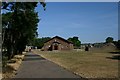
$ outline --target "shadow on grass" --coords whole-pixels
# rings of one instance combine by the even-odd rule
[[[120,55],[115,55],[111,57],[107,57],[105,58],[116,60],[120,60]]]
[[[108,52],[114,55],[111,57],[106,57],[107,59],[120,60],[120,51],[115,51],[117,52]]]
[[[116,54],[120,54],[119,50],[118,52],[110,52],[108,53]]]

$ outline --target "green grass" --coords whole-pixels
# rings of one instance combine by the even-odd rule
[[[65,68],[83,77],[90,78],[111,78],[118,77],[118,60],[116,59],[109,59],[116,55],[117,55],[119,54],[114,54],[107,52],[95,52],[89,51],[91,52],[79,51],[60,51],[56,52],[52,51],[51,52],[45,51],[40,51],[36,50],[38,51],[33,51],[38,54],[39,54],[45,58]]]

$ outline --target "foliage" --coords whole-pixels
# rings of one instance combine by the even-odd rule
[[[40,38],[35,38],[32,44],[33,46],[37,46],[37,48],[41,49],[43,47],[44,43],[45,42],[49,40],[50,39],[52,38],[49,37],[44,37]]]
[[[111,37],[107,37],[106,39],[106,43],[112,43],[113,42],[113,38]]]
[[[30,2],[7,2],[9,3],[3,2],[2,5],[2,9],[4,9],[8,11],[4,14],[2,14],[2,29],[3,27],[2,33],[3,41],[2,39],[3,48],[7,49],[7,53],[8,59],[12,58],[15,54],[23,53],[22,52],[25,48],[26,45],[31,44],[31,42],[37,35],[37,25],[38,27],[37,23],[39,22],[38,15],[38,13],[34,10],[37,6],[37,2],[32,3]],[[45,3],[40,3],[44,6],[42,7],[45,7]]]
[[[117,45],[120,50],[120,40],[118,40],[118,44]]]
[[[73,38],[68,38],[68,41],[72,42],[74,44],[74,48],[75,47],[79,48],[81,44],[81,41],[79,41],[78,37],[74,36]]]
[[[116,41],[113,41],[113,42],[119,50],[120,48],[120,40]]]

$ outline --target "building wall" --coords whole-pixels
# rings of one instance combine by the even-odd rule
[[[43,47],[43,50],[47,50],[51,47],[53,51],[54,49],[54,44],[51,43],[57,42],[60,43],[56,45],[58,45],[58,50],[69,50],[73,49],[73,44],[69,43],[66,42],[60,39],[56,38],[53,39],[45,43]]]

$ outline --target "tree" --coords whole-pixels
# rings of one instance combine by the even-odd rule
[[[116,41],[113,41],[113,42],[118,49],[120,49],[120,40]]]
[[[118,40],[117,48],[120,49],[120,40]]]
[[[78,37],[74,36],[73,38],[68,38],[68,41],[72,42],[74,45],[74,47],[79,48],[81,44],[81,41],[79,41]]]
[[[8,2],[10,3],[3,2],[2,5],[2,9],[4,9],[8,11],[4,14],[1,15],[3,15],[2,18],[2,23],[3,21],[2,25],[3,31],[2,30],[3,36],[2,34],[3,38],[3,41],[2,39],[3,44],[3,48],[4,46],[7,50],[7,53],[8,59],[12,58],[15,54],[22,53],[22,51],[26,48],[24,47],[28,44],[31,44],[31,40],[33,40],[33,38],[37,36],[37,25],[38,27],[37,23],[39,22],[38,15],[38,13],[34,10],[37,5],[37,2],[32,3],[30,2]],[[42,4],[44,8],[45,7],[45,3],[41,2],[41,4]]]
[[[112,43],[113,42],[113,38],[111,37],[107,37],[106,39],[106,43]]]
[[[44,37],[40,38],[35,38],[32,44],[34,46],[35,46],[40,49],[43,47],[45,42],[51,39],[50,37]]]

